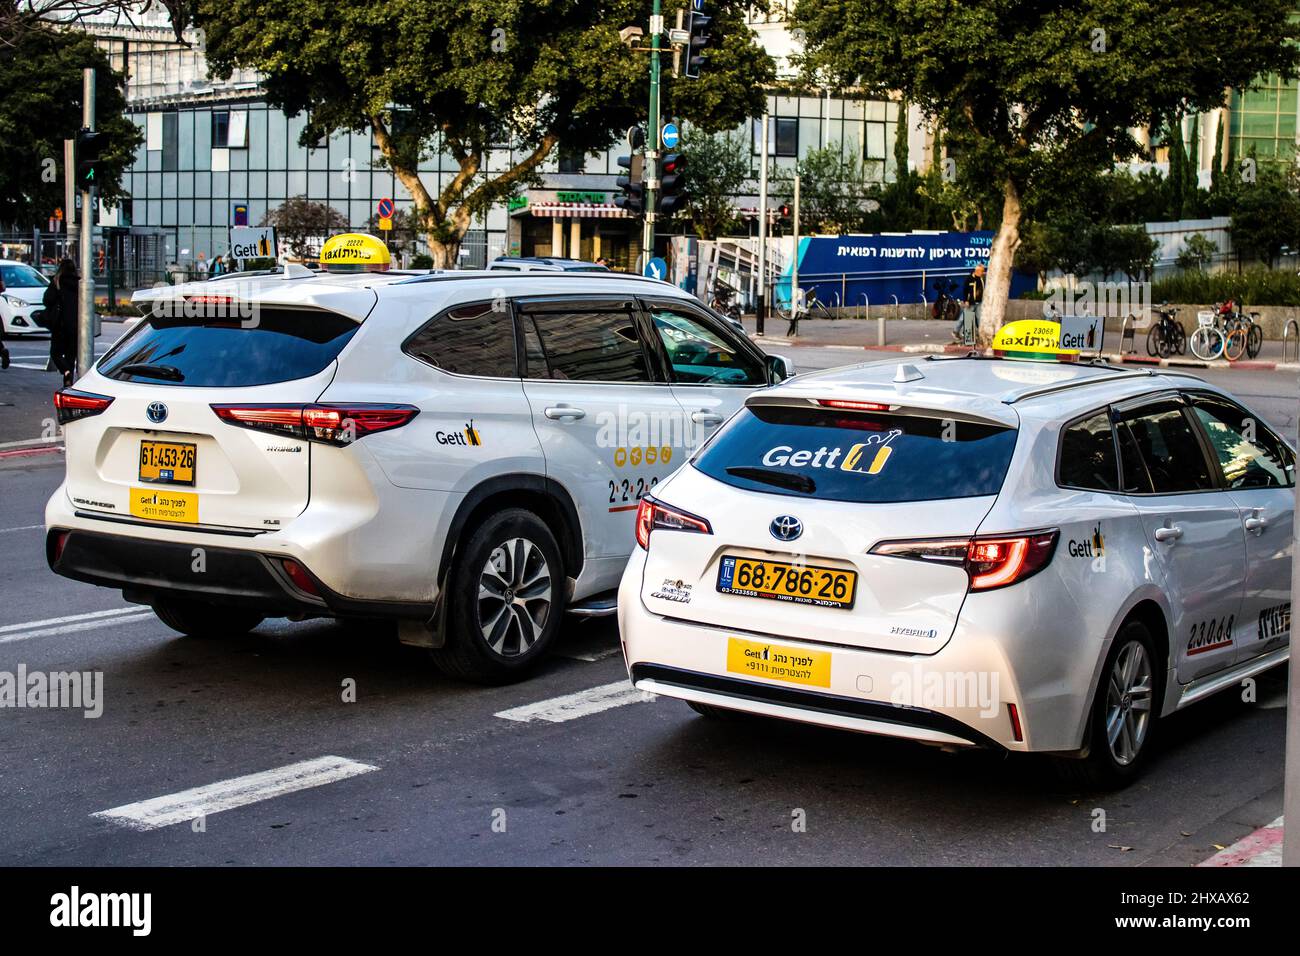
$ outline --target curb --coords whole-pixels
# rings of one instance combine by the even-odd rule
[[[54,442],[44,439],[32,439],[5,443],[0,443],[0,460],[15,458],[40,456],[64,452],[64,445],[60,442]]]
[[[1201,867],[1225,867],[1236,866],[1263,867],[1282,866],[1281,860],[1284,817],[1279,817],[1271,823],[1262,827],[1206,860],[1197,865]]]

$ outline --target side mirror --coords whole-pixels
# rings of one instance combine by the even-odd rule
[[[765,361],[769,384],[774,385],[795,376],[795,369],[792,360],[787,357],[773,354],[766,354]]]

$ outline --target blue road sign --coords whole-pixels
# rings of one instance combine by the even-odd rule
[[[677,126],[672,123],[664,124],[662,131],[662,142],[664,147],[670,149],[675,148],[678,144],[680,140],[680,132]]]
[[[667,272],[667,265],[664,259],[660,257],[653,257],[646,265],[644,269],[644,276],[660,280],[666,280]]]

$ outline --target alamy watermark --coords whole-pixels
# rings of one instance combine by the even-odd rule
[[[0,671],[0,709],[51,708],[81,709],[85,718],[94,720],[103,714],[103,671],[59,672],[28,671],[26,665],[20,663],[16,671]]]

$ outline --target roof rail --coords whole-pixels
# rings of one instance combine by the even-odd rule
[[[1127,370],[1111,366],[1096,366],[1117,372],[1114,376],[1078,378],[1045,386],[1041,386],[1021,391],[1008,392],[1001,399],[1004,404],[1011,405],[1024,400],[1102,383],[1109,383],[1119,379],[1127,379],[1145,377],[1153,377],[1156,373],[1150,369]]]
[[[553,271],[538,270],[532,271],[496,270],[456,270],[430,275],[419,275],[399,280],[393,284],[416,284],[440,281],[454,281],[464,279],[482,279],[527,278],[535,281],[540,278],[590,279],[607,279],[634,280],[672,285],[661,280],[630,273],[590,271]]]

